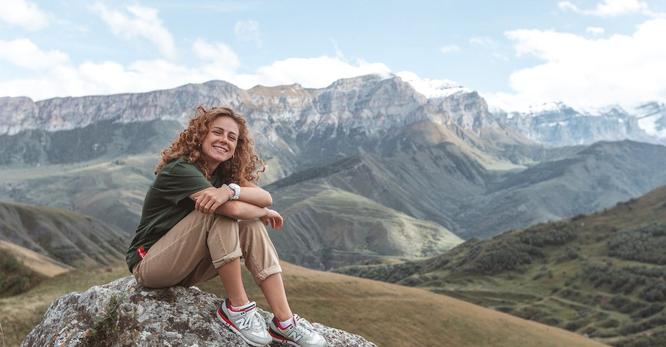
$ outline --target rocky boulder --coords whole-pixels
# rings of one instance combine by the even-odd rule
[[[129,276],[104,285],[93,287],[82,293],[70,293],[53,302],[38,325],[30,332],[21,345],[24,346],[248,346],[243,340],[221,324],[216,316],[215,307],[222,300],[212,294],[203,292],[195,287],[176,287],[156,290],[143,288],[136,283],[133,277]],[[314,323],[315,328],[325,336],[330,346],[376,346],[358,335]],[[270,316],[268,312],[260,310],[267,322]]]

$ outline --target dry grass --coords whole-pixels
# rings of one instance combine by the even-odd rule
[[[52,277],[66,272],[71,270],[71,267],[60,263],[50,258],[15,244],[0,240],[0,251],[10,253],[25,266],[31,270],[46,277]]]
[[[380,346],[485,346],[603,346],[603,344],[573,333],[516,317],[424,290],[326,272],[314,271],[291,264],[283,263],[285,285],[292,309],[308,319],[362,335]],[[268,307],[258,288],[245,272],[246,288],[251,298],[264,308]],[[215,279],[202,285],[201,289],[225,296],[219,280]]]
[[[380,346],[500,346],[604,346],[599,343],[567,331],[525,320],[421,289],[406,287],[332,273],[315,271],[289,264],[283,263],[285,285],[294,311],[311,320],[362,335]],[[38,321],[53,299],[72,291],[81,291],[93,285],[105,283],[128,274],[125,266],[121,264],[112,268],[75,270],[49,279],[32,290],[19,296],[0,299],[0,322],[4,330],[3,338],[7,346],[16,346]],[[263,307],[268,308],[258,288],[245,271],[244,278],[249,295]],[[199,285],[203,289],[224,298],[224,291],[218,278]]]

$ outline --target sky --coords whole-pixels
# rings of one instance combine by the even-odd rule
[[[493,108],[522,111],[544,104],[558,101],[575,107],[592,109],[616,105],[629,107],[651,101],[666,102],[666,0],[468,1],[289,1],[150,1],[50,1],[4,0],[0,15],[0,96],[27,96],[35,100],[55,97],[140,92],[214,80],[225,80],[243,88],[298,83],[305,87],[323,88],[338,79],[373,73],[385,74],[392,73],[412,81],[415,88],[428,96],[445,86],[462,86],[479,92]]]

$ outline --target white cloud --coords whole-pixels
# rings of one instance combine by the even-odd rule
[[[61,65],[67,63],[69,59],[67,54],[57,50],[43,51],[29,39],[15,39],[17,40],[7,41],[0,40],[0,59],[4,60],[16,66],[32,70],[41,70]]]
[[[604,1],[597,3],[594,9],[582,9],[569,1],[562,1],[558,3],[558,7],[562,10],[569,11],[591,16],[608,17],[612,17],[629,14],[641,14],[652,17],[659,17],[664,15],[650,10],[649,5],[643,1],[637,0],[604,0]]]
[[[46,14],[35,4],[31,2],[23,0],[3,0],[3,8],[0,12],[0,20],[4,21],[10,24],[22,27],[29,30],[38,30],[48,26],[48,19]]]
[[[602,2],[597,4],[595,9],[593,13],[599,16],[616,16],[625,14],[630,13],[642,13],[648,10],[648,5],[642,1],[636,0],[605,0]]]
[[[196,56],[202,60],[211,62],[211,64],[222,67],[227,70],[232,71],[240,67],[240,60],[236,53],[227,45],[223,43],[209,43],[202,39],[196,39],[193,45],[193,49]]]
[[[532,30],[518,30],[507,32],[506,36],[515,43],[515,51],[518,56],[531,56],[541,59],[543,63],[516,71],[510,75],[510,83],[513,93],[503,93],[487,94],[490,102],[511,109],[522,109],[531,104],[539,104],[550,101],[562,101],[573,106],[584,108],[605,106],[611,104],[631,105],[654,100],[662,101],[666,100],[666,45],[660,44],[666,36],[666,19],[651,19],[641,24],[632,35],[613,35],[607,38],[587,38],[573,34],[552,31]]]
[[[148,91],[158,89],[170,88],[189,83],[199,83],[215,79],[224,80],[233,83],[242,88],[249,88],[258,84],[267,85],[275,85],[296,83],[313,88],[325,87],[338,79],[368,74],[385,74],[390,72],[389,68],[381,63],[372,63],[361,60],[350,62],[340,57],[286,58],[261,67],[250,73],[239,73],[240,60],[236,53],[228,46],[223,43],[213,43],[198,39],[193,43],[192,50],[199,61],[196,66],[188,66],[161,59],[136,61],[126,65],[113,61],[87,62],[77,65],[71,64],[64,53],[57,51],[45,52],[31,42],[0,41],[0,45],[11,46],[13,54],[0,55],[1,58],[16,66],[39,66],[42,70],[34,73],[32,77],[4,81],[0,81],[0,96],[28,96],[36,100],[59,96],[74,96]]]
[[[158,15],[158,11],[152,8],[136,5],[126,7],[128,13],[124,13],[120,11],[108,9],[104,4],[98,2],[93,5],[92,9],[111,29],[114,34],[128,39],[139,37],[154,43],[165,57],[173,59],[176,55],[176,51],[173,37],[163,24]]]
[[[477,37],[472,37],[469,39],[469,43],[476,46],[489,47],[491,47],[495,45],[495,41],[491,38],[486,36],[475,36]]]
[[[298,83],[307,87],[319,88],[327,86],[338,79],[370,74],[386,74],[390,72],[390,69],[382,63],[370,63],[363,60],[359,60],[354,63],[350,63],[337,57],[322,56],[311,58],[289,58],[273,62],[272,64],[260,67],[254,74],[240,75],[236,76],[235,83],[245,88],[253,86],[257,84],[268,85],[274,85]]]
[[[600,27],[587,27],[586,30],[587,33],[594,35],[600,35],[604,34],[605,30],[604,28]]]
[[[261,34],[260,27],[258,22],[254,20],[247,20],[245,21],[239,21],[235,24],[234,28],[234,32],[237,38],[242,41],[247,41],[254,42],[257,46],[261,46]]]
[[[559,2],[558,3],[558,7],[562,10],[568,10],[576,12],[579,12],[580,10],[577,6],[572,3],[568,1],[561,1]]]
[[[440,48],[440,52],[445,55],[461,51],[461,48],[457,45],[447,45]]]

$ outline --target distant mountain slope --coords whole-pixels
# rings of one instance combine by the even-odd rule
[[[46,205],[52,207],[65,209],[92,216],[117,227],[128,233],[133,233],[138,224],[145,195],[154,177],[153,169],[159,158],[155,154],[146,156],[124,156],[118,159],[109,161],[95,161],[78,164],[49,165],[43,166],[0,169],[0,174],[3,178],[3,183],[0,187],[0,195],[5,199],[33,205]]]
[[[470,240],[444,254],[419,261],[391,265],[387,264],[348,267],[338,271],[349,274],[426,288],[519,316],[566,328],[618,346],[654,346],[666,344],[666,275],[666,187],[661,187],[640,198],[617,204],[614,208],[587,216],[578,216],[570,220],[537,225],[524,230],[510,231],[484,241]]]
[[[71,266],[104,265],[110,264],[123,258],[125,253],[129,235],[110,225],[90,217],[59,209],[32,206],[0,202],[0,240],[5,240]]]
[[[612,206],[618,202],[639,196],[661,185],[666,184],[666,147],[630,141],[599,142],[582,149],[568,158],[541,163],[519,172],[504,174],[496,181],[489,185],[484,195],[472,198],[459,210],[458,223],[467,226],[471,232],[459,234],[464,237],[470,236],[479,237],[491,236],[500,231],[522,227],[536,223],[568,217],[583,213],[588,213]]]
[[[293,174],[266,187],[273,195],[277,208],[283,210],[300,201],[310,198],[314,193],[298,188],[306,184],[346,191],[417,219],[433,221],[462,238],[490,236],[502,231],[550,220],[555,220],[612,206],[616,202],[635,197],[661,184],[666,184],[666,159],[666,147],[633,142],[602,143],[554,152],[560,159],[544,162],[522,171],[502,172],[488,170],[463,147],[447,142],[431,144],[424,142],[407,141],[402,143],[400,149],[384,156],[367,153],[347,158],[322,167],[316,167]],[[154,177],[153,168],[158,158],[154,155],[137,155],[111,161],[97,161],[75,164],[0,169],[4,184],[0,186],[0,196],[19,202],[63,208],[90,215],[116,226],[129,233],[133,233],[138,223],[144,196]],[[314,219],[307,226],[319,225]],[[293,258],[293,262],[305,261]]]
[[[268,191],[278,188],[275,192],[276,196],[280,195],[280,187],[311,180],[316,183],[339,188],[364,196],[384,205],[406,213],[416,218],[435,221],[451,230],[460,229],[450,212],[454,210],[469,197],[484,193],[486,183],[493,174],[454,144],[445,142],[434,145],[407,148],[384,157],[368,154],[342,160],[322,168],[317,168],[299,173],[267,186]]]
[[[433,222],[416,219],[358,195],[337,189],[308,184],[280,191],[276,197],[275,208],[281,211],[285,219],[284,231],[271,233],[271,237],[282,259],[313,268],[324,269],[389,257],[412,258],[438,254],[447,250],[462,242],[462,240],[441,226]],[[295,198],[299,200],[282,209],[283,202]]]
[[[577,147],[572,151],[560,150],[561,159],[539,163],[523,171],[501,172],[487,170],[468,153],[452,143],[443,143],[405,148],[391,156],[378,157],[368,154],[346,159],[329,165],[300,172],[265,187],[279,199],[283,190],[291,186],[300,186],[308,182],[316,185],[335,187],[363,196],[416,218],[435,221],[463,238],[490,236],[502,231],[546,221],[560,219],[609,207],[620,201],[639,196],[660,185],[666,184],[666,147],[629,141],[616,142],[602,142],[586,147]],[[285,207],[309,196],[308,190],[295,195],[299,188],[290,188],[292,197],[281,202]]]
[[[29,129],[15,135],[0,135],[0,166],[19,165],[67,164],[87,161],[100,158],[113,158],[142,153],[157,153],[169,144],[181,128],[181,124],[173,120],[155,120],[143,122],[125,123],[115,123],[109,120],[92,123],[81,128],[68,129],[57,131],[49,131],[38,129]]]

